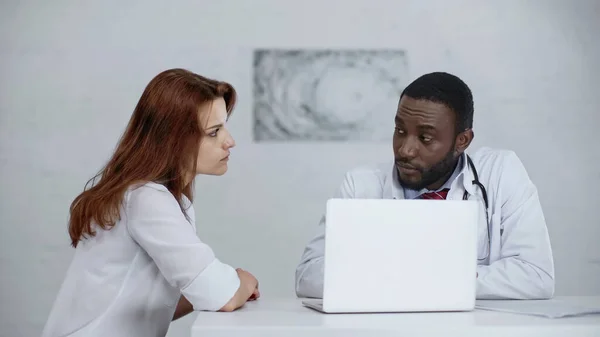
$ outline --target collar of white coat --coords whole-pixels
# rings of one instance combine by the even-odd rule
[[[471,195],[476,193],[473,183],[475,175],[473,173],[467,158],[468,154],[464,153],[462,155],[463,165],[462,169],[451,184],[450,194],[453,199],[462,199],[462,195],[464,191]],[[403,188],[398,180],[396,168],[394,161],[388,168],[384,184],[383,197],[385,199],[404,199],[404,192]],[[456,197],[454,196],[456,192],[460,192],[460,196]],[[461,187],[458,189],[455,187]]]

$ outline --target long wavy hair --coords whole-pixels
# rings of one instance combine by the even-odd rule
[[[130,186],[137,183],[156,182],[165,186],[174,196],[183,210],[183,195],[193,202],[193,184],[187,181],[190,174],[195,174],[200,141],[204,135],[201,124],[200,107],[218,98],[225,99],[228,116],[232,111],[236,102],[237,95],[233,86],[227,83],[207,78],[184,69],[171,69],[162,72],[152,79],[146,87],[116,148],[115,152],[102,170],[87,182],[83,192],[75,198],[70,207],[69,232],[72,247],[76,247],[82,238],[95,235],[94,224],[105,230],[111,229],[120,218],[120,211],[125,193]]]

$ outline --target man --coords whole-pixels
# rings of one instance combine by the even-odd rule
[[[474,136],[472,128],[474,107],[471,90],[462,80],[451,74],[437,72],[421,76],[404,89],[401,95],[395,119],[393,142],[394,161],[374,168],[359,168],[348,172],[334,198],[404,199],[468,199],[481,201],[482,213],[486,213],[483,199],[487,199],[487,219],[479,224],[478,244],[477,299],[548,299],[554,295],[554,264],[548,232],[536,189],[519,158],[512,151],[483,148],[470,156],[465,153]],[[308,243],[296,271],[296,294],[300,297],[323,298],[323,261],[325,237],[325,216],[318,225],[318,235]],[[474,183],[476,176],[480,185]]]

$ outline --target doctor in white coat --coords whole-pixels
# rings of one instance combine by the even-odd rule
[[[393,139],[394,160],[377,166],[357,168],[348,172],[334,198],[425,199],[478,200],[482,208],[478,233],[477,299],[547,299],[553,297],[555,286],[553,257],[546,223],[536,188],[516,154],[512,151],[483,148],[470,155],[465,152],[474,137],[472,127],[474,107],[471,91],[463,81],[451,74],[437,72],[421,76],[404,89],[401,95],[395,120]],[[323,271],[325,232],[324,215],[317,228],[317,235],[307,244],[296,271],[296,294],[300,297],[323,298]]]

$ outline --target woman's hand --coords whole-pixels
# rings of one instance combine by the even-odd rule
[[[235,310],[239,308],[245,304],[249,300],[254,300],[260,297],[260,294],[258,290],[258,282],[256,278],[250,273],[240,268],[237,268],[236,271],[240,280],[240,285],[237,291],[231,300],[222,308],[218,311],[230,312]]]

